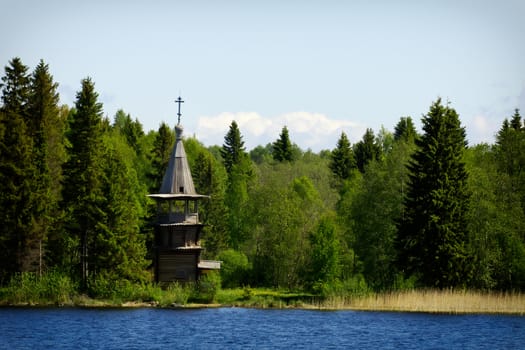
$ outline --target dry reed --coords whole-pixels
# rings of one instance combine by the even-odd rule
[[[382,293],[358,297],[329,297],[313,307],[324,309],[341,309],[376,311],[419,312],[460,314],[465,313],[490,314],[512,314],[525,315],[525,294],[517,293],[489,293],[470,291],[436,290],[413,290],[398,292]]]

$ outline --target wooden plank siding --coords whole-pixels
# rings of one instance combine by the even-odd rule
[[[155,278],[157,282],[167,282],[178,281],[182,282],[197,281],[199,274],[200,253],[203,248],[200,245],[200,235],[204,225],[199,222],[198,205],[198,200],[210,197],[196,193],[191,173],[183,143],[183,127],[178,123],[175,128],[176,134],[176,141],[169,159],[167,168],[163,178],[159,193],[148,195],[157,201],[157,221],[155,227],[155,235],[154,244],[155,256],[154,260]],[[208,265],[203,264],[203,270],[207,270]]]
[[[197,278],[198,253],[192,252],[188,254],[182,254],[178,252],[160,252],[158,258],[159,262],[158,271],[158,282],[181,281],[195,281]]]
[[[170,225],[156,225],[156,246],[163,248],[170,248],[172,249],[182,247],[190,247],[199,246],[200,242],[200,232],[203,226],[199,225],[179,225],[174,224]]]

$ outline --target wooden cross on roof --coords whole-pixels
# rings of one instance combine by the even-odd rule
[[[178,103],[178,111],[177,115],[178,117],[178,121],[177,125],[181,124],[180,123],[181,111],[181,104],[185,102],[182,100],[180,96],[179,96],[177,100],[174,101],[177,103]]]

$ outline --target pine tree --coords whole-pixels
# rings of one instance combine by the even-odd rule
[[[27,66],[23,65],[19,58],[14,58],[5,69],[5,75],[2,79],[2,104],[0,110],[0,249],[2,253],[0,257],[0,282],[14,272],[27,270],[28,247],[32,241],[31,233],[33,229],[33,200],[32,191],[35,169],[32,163],[32,155],[33,141],[29,134],[27,125],[28,115],[28,104],[30,92],[30,79]]]
[[[93,258],[87,254],[96,242],[95,229],[98,223],[103,220],[103,210],[101,209],[103,198],[101,190],[101,181],[103,177],[103,170],[101,162],[102,140],[102,104],[98,102],[98,95],[95,90],[94,84],[89,77],[82,81],[82,88],[77,94],[75,103],[76,111],[71,122],[68,137],[70,145],[68,149],[69,158],[64,167],[63,203],[62,207],[66,209],[67,227],[68,237],[64,237],[73,251],[65,251],[63,262],[66,263],[68,257],[80,255],[80,260],[73,263],[80,263],[80,274],[84,289],[87,285],[89,260]],[[81,253],[75,254],[75,250],[79,248]]]
[[[229,175],[231,173],[234,166],[240,164],[246,156],[246,152],[240,131],[236,122],[232,121],[228,132],[225,136],[223,145],[221,151],[221,156],[222,156],[224,165]]]
[[[379,160],[381,156],[381,147],[376,143],[374,133],[372,129],[368,128],[363,136],[363,139],[354,145],[354,151],[356,162],[357,167],[362,173],[365,171],[365,167],[370,161],[375,160]]]
[[[279,162],[287,161],[290,162],[293,160],[293,155],[292,144],[289,137],[289,133],[287,128],[288,127],[284,126],[280,134],[278,139],[272,144],[272,153],[273,159]]]
[[[349,141],[346,134],[342,132],[337,144],[336,148],[331,152],[330,157],[330,168],[335,176],[340,180],[345,180],[349,178],[352,172],[356,167],[355,157]]]
[[[465,131],[455,110],[441,104],[441,98],[431,105],[427,115],[422,119],[424,135],[416,141],[418,148],[409,164],[410,180],[408,192],[405,202],[405,212],[399,226],[397,243],[399,254],[399,263],[401,270],[410,275],[415,274],[425,286],[442,288],[463,286],[469,283],[471,271],[471,263],[468,250],[467,215],[469,204],[469,193],[467,189],[467,175],[463,158],[463,154],[466,146]]]

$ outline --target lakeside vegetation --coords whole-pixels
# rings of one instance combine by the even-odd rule
[[[362,291],[356,294],[336,295],[325,297],[304,292],[263,288],[243,288],[223,289],[212,281],[204,279],[204,285],[199,288],[191,284],[181,285],[174,283],[163,288],[152,283],[141,285],[125,285],[115,286],[108,295],[92,298],[84,294],[78,294],[78,290],[66,277],[52,273],[40,279],[34,275],[26,273],[15,277],[9,285],[0,289],[0,306],[79,307],[98,307],[102,308],[123,307],[197,308],[214,307],[275,308],[290,308],[321,310],[340,310],[461,314],[496,314],[525,315],[525,294],[509,292],[488,292],[449,290],[414,290],[387,292]]]
[[[135,302],[163,306],[197,304],[260,307],[299,307],[373,309],[442,312],[522,312],[525,281],[525,126],[518,109],[510,116],[504,116],[494,144],[467,145],[465,131],[454,108],[437,98],[422,119],[423,133],[417,133],[411,117],[401,117],[393,131],[368,129],[361,140],[352,145],[343,131],[331,150],[318,151],[304,150],[292,142],[293,131],[284,126],[274,142],[246,151],[239,125],[233,120],[221,146],[206,147],[193,137],[183,139],[197,192],[212,196],[201,204],[200,217],[206,225],[203,232],[204,257],[223,261],[220,273],[191,286],[170,285],[162,287],[152,282],[153,225],[156,207],[146,194],[157,192],[175,139],[172,127],[163,122],[158,129],[145,133],[139,120],[120,109],[111,120],[105,117],[92,79],[83,79],[74,106],[60,106],[57,85],[43,60],[31,73],[18,57],[8,63],[1,84],[0,128],[0,304],[77,305],[121,305]]]

